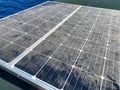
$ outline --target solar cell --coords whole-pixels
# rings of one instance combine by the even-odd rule
[[[86,71],[79,69],[75,69],[77,68],[73,69],[73,71],[72,71],[70,76],[67,82],[66,83],[65,88],[64,86],[64,90],[99,90],[100,84],[100,80],[101,82],[100,78],[91,74],[86,72]]]
[[[9,42],[5,40],[1,39],[0,40],[0,49],[4,48],[5,46],[9,44]]]
[[[11,61],[15,58],[22,52],[25,50],[25,49],[17,45],[13,44],[10,44],[0,50],[0,58],[6,62],[10,62]]]
[[[76,67],[77,66],[83,69],[84,70],[85,70],[91,73],[96,74],[100,76],[102,75],[102,71],[104,60],[103,58],[93,55],[88,53],[82,52],[78,59],[76,63]]]
[[[77,38],[72,36],[70,37],[66,38],[68,39],[62,44],[72,48],[79,50],[81,49],[83,44],[84,44],[85,40],[81,38]]]
[[[45,35],[48,31],[44,30],[39,27],[37,28],[36,28],[28,33],[32,35],[34,36],[41,37]]]
[[[63,63],[64,62],[57,61],[53,59],[50,59],[41,70],[37,75],[38,78],[49,83],[50,84],[56,87],[61,89],[64,84],[65,81],[67,77],[68,76],[71,69],[71,67],[70,66]]]
[[[14,42],[15,43],[21,46],[26,47],[26,48],[30,46],[35,42],[39,39],[38,38],[31,35],[26,34]]]
[[[9,41],[13,42],[18,39],[26,33],[24,33],[16,31],[10,31],[12,32],[8,32],[7,34],[1,36],[1,38]]]
[[[65,63],[67,63],[73,65],[77,56],[79,52],[79,51],[73,49],[63,46],[61,46],[56,52],[53,56],[55,58]]]
[[[49,41],[45,40],[37,46],[34,50],[38,52],[47,56],[51,56],[58,47],[60,45],[56,43]]]
[[[31,73],[29,74],[34,75],[40,68],[47,60],[47,57],[34,52],[31,52],[27,55],[15,65],[17,67],[25,71],[26,72]]]

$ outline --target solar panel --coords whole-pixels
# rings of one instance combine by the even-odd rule
[[[50,1],[44,3],[31,8],[20,12],[2,19],[0,19],[0,67],[4,69],[26,81],[33,85],[42,87],[48,90],[120,90],[120,65],[119,36],[120,12],[116,10],[109,10],[107,9],[76,5]]]

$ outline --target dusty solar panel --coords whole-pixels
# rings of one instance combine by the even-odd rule
[[[40,86],[48,90],[107,90],[120,90],[120,29],[119,31],[120,25],[120,12],[115,10],[110,10],[106,9],[75,5],[56,2],[51,2],[49,1],[42,4],[23,11],[7,17],[0,20],[0,67],[21,78],[24,80],[26,80],[36,86]]]

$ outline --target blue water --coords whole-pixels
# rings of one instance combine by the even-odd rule
[[[44,2],[48,0],[0,0],[0,18],[2,18],[15,13],[28,8],[36,5]]]

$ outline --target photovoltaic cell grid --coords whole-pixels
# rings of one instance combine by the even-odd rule
[[[0,20],[0,65],[3,67],[37,85],[49,90],[61,89],[62,90],[120,90],[120,31],[120,12],[115,10],[110,10],[106,9],[75,5],[56,2],[50,2],[50,1],[42,4],[10,16]]]

